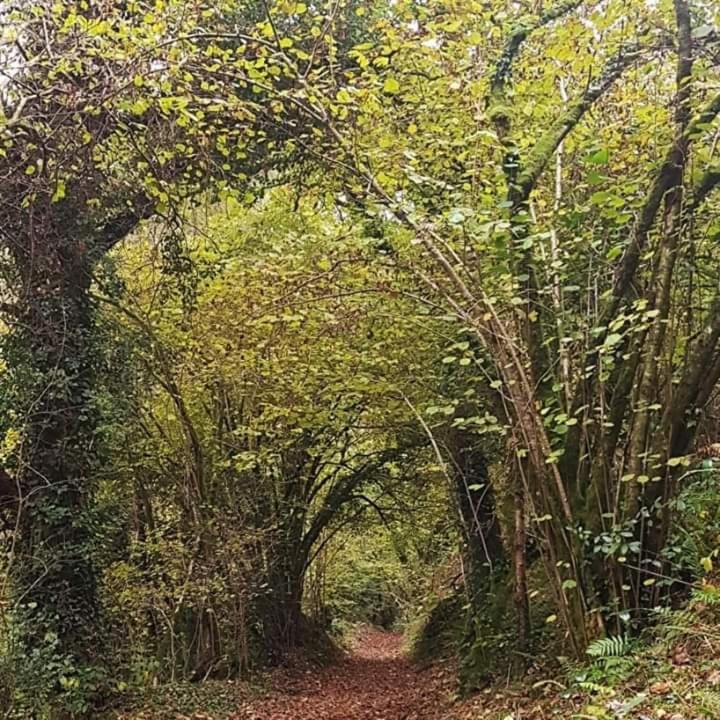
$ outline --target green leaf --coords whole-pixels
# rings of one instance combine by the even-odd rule
[[[704,38],[710,35],[714,32],[713,26],[708,24],[704,24],[699,26],[693,30],[692,35],[696,38]]]
[[[388,77],[385,81],[383,87],[383,91],[388,94],[397,94],[400,90],[400,85],[398,81],[393,77]]]
[[[454,208],[449,212],[448,217],[448,221],[452,224],[459,224],[463,223],[465,219],[465,215],[462,209],[458,208]]]
[[[588,162],[592,164],[599,165],[603,165],[608,163],[609,157],[609,152],[607,148],[602,148],[594,153],[588,157]]]

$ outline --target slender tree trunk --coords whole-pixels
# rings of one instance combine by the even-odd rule
[[[477,438],[452,428],[447,435],[452,455],[454,470],[455,496],[466,550],[465,556],[467,583],[471,603],[477,612],[482,610],[482,594],[488,590],[487,581],[505,564],[505,555],[497,512],[495,494],[488,475],[486,460],[480,449],[475,446]]]
[[[514,578],[514,597],[518,626],[518,638],[520,647],[525,653],[529,650],[531,628],[527,576],[527,559],[526,555],[527,541],[527,533],[525,517],[525,494],[523,484],[518,476],[514,482],[513,493],[514,521],[513,554]]]

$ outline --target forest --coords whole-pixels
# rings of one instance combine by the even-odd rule
[[[0,0],[0,715],[8,720],[481,720],[720,718],[720,347],[720,3],[707,0]]]

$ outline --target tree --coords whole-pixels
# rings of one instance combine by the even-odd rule
[[[234,202],[215,210],[192,255],[199,280],[191,306],[171,291],[158,300],[159,273],[147,270],[153,251],[148,242],[138,242],[119,252],[116,259],[128,290],[120,301],[105,297],[121,335],[131,334],[138,379],[131,412],[120,420],[132,436],[118,435],[119,446],[133,448],[121,485],[136,477],[151,478],[133,505],[140,507],[148,525],[163,512],[164,537],[181,538],[198,568],[210,568],[224,584],[223,570],[212,565],[226,527],[253,540],[244,552],[249,571],[241,582],[253,587],[247,610],[259,632],[260,653],[276,662],[307,640],[310,628],[303,614],[304,581],[310,565],[338,531],[351,526],[402,484],[411,482],[416,456],[422,455],[428,439],[413,428],[404,397],[416,399],[425,390],[412,384],[422,378],[432,383],[432,363],[423,367],[418,358],[435,351],[435,337],[423,338],[414,325],[432,329],[436,322],[403,297],[404,279],[393,267],[374,257],[358,227],[317,210],[312,193],[296,202],[277,191],[250,211]],[[190,647],[206,634],[218,639],[216,644],[205,642],[206,653],[191,662],[190,674],[202,676],[216,666],[224,672],[222,632],[177,612],[187,629],[177,631],[178,639]],[[205,613],[222,627],[224,610],[215,598],[208,598]]]
[[[601,10],[578,2],[558,3],[514,18],[498,7],[395,4],[377,17],[374,39],[349,51],[355,64],[333,78],[305,73],[314,83],[306,108],[320,123],[316,133],[349,201],[365,213],[383,214],[412,233],[424,254],[411,256],[433,299],[439,299],[478,336],[494,366],[496,388],[521,460],[518,480],[538,522],[548,576],[574,651],[580,654],[591,636],[609,622],[615,628],[630,614],[640,621],[658,598],[657,577],[666,574],[661,555],[671,519],[669,507],[704,408],[718,381],[718,344],[715,280],[700,290],[692,258],[702,243],[697,228],[712,219],[703,202],[717,182],[710,131],[720,103],[700,80],[718,75],[711,7],[680,1],[671,8],[611,4]],[[688,319],[678,300],[690,287],[702,310]],[[666,106],[673,108],[659,134],[651,134]],[[659,159],[649,137],[662,143]],[[586,177],[577,178],[577,167],[589,167]],[[640,79],[653,66],[652,83]],[[628,118],[619,132],[614,125],[618,118]],[[555,178],[546,172],[555,159]]]
[[[166,302],[163,317],[133,313],[149,389],[140,430],[182,480],[179,499],[165,504],[182,518],[180,545],[193,563],[213,564],[220,491],[259,488],[258,501],[235,514],[261,543],[274,534],[268,584],[285,587],[273,626],[286,644],[296,634],[304,573],[322,537],[374,496],[359,492],[394,469],[419,436],[437,445],[434,429],[444,429],[450,458],[482,474],[476,432],[496,431],[513,454],[515,598],[526,628],[525,539],[528,516],[573,653],[580,656],[593,634],[638,626],[672,585],[666,550],[675,499],[720,376],[720,291],[715,267],[718,220],[709,199],[720,183],[713,135],[719,115],[717,10],[706,0],[538,3],[529,9],[491,2],[293,3],[263,3],[107,2],[70,5],[42,0],[19,8],[0,6],[6,26],[0,157],[4,313],[9,330],[4,345],[12,409],[5,421],[8,466],[1,479],[18,529],[10,549],[18,656],[31,656],[30,669],[49,666],[50,686],[67,694],[66,713],[88,708],[76,685],[99,686],[103,679],[94,662],[102,635],[92,543],[97,534],[94,497],[101,458],[97,288],[110,264],[111,251],[145,222],[160,236],[166,268],[187,283],[184,303]],[[212,304],[212,293],[240,313],[220,287],[203,288],[186,248],[200,205],[233,199],[237,213],[292,177],[298,214],[310,197],[320,218],[363,230],[364,244],[351,250],[363,281],[333,263],[337,235],[311,228],[328,250],[315,271],[299,273],[335,299],[364,295],[370,272],[383,279],[371,290],[399,315],[413,316],[406,300],[420,301],[424,324],[466,338],[438,363],[476,372],[482,398],[455,398],[442,409],[400,381],[415,372],[437,390],[435,345],[410,333],[406,323],[382,322],[378,340],[369,316],[374,303],[317,315],[295,312],[288,300],[247,328]],[[280,277],[254,266],[254,294],[240,294],[249,309],[257,306],[264,271],[294,296],[320,298],[294,282],[293,245],[263,247],[289,273]],[[221,327],[247,356],[231,372],[217,360],[225,345],[205,347],[182,323],[198,319],[197,298],[207,303],[204,329],[215,344]],[[202,632],[197,657],[218,655],[216,621],[200,601],[187,616]],[[477,508],[492,519],[491,494],[485,506],[459,494],[466,526]],[[183,354],[184,342],[212,355],[209,373]],[[134,500],[151,524],[152,501],[139,482]],[[245,401],[254,382],[263,404]],[[294,360],[289,369],[277,365],[280,350]],[[302,362],[297,347],[313,352],[313,362]],[[347,326],[366,333],[351,340]]]
[[[94,341],[96,308],[89,291],[100,263],[112,248],[151,216],[178,217],[182,207],[208,186],[222,190],[225,175],[245,184],[267,154],[263,124],[248,102],[248,84],[228,82],[223,100],[214,102],[221,82],[210,70],[215,62],[204,36],[199,45],[186,38],[204,19],[216,17],[221,24],[231,19],[202,7],[189,14],[183,3],[159,4],[152,13],[135,3],[65,4],[40,1],[19,8],[1,7],[9,41],[2,51],[9,72],[2,89],[2,147],[0,167],[4,191],[0,203],[2,242],[7,261],[4,309],[10,329],[5,355],[11,371],[15,407],[13,426],[20,436],[10,472],[17,486],[18,533],[13,546],[13,603],[19,655],[27,672],[18,677],[51,676],[45,686],[56,690],[97,685],[103,680],[93,667],[102,638],[96,593],[96,573],[87,547],[92,534],[93,477],[99,462],[96,452],[97,415],[94,403],[96,348]],[[177,241],[177,222],[169,221],[169,235]],[[231,22],[242,19],[242,6],[237,6]],[[195,52],[189,62],[183,53],[188,46]],[[78,712],[86,700],[78,693]]]

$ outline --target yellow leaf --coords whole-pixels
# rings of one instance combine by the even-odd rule
[[[64,198],[66,194],[66,188],[64,180],[59,180],[56,187],[55,191],[52,197],[52,202],[58,202]]]
[[[390,94],[397,94],[400,90],[400,85],[398,81],[393,77],[388,77],[385,81],[383,88],[383,92]]]
[[[352,102],[352,98],[348,90],[344,88],[337,92],[336,98],[338,102],[346,104]]]

